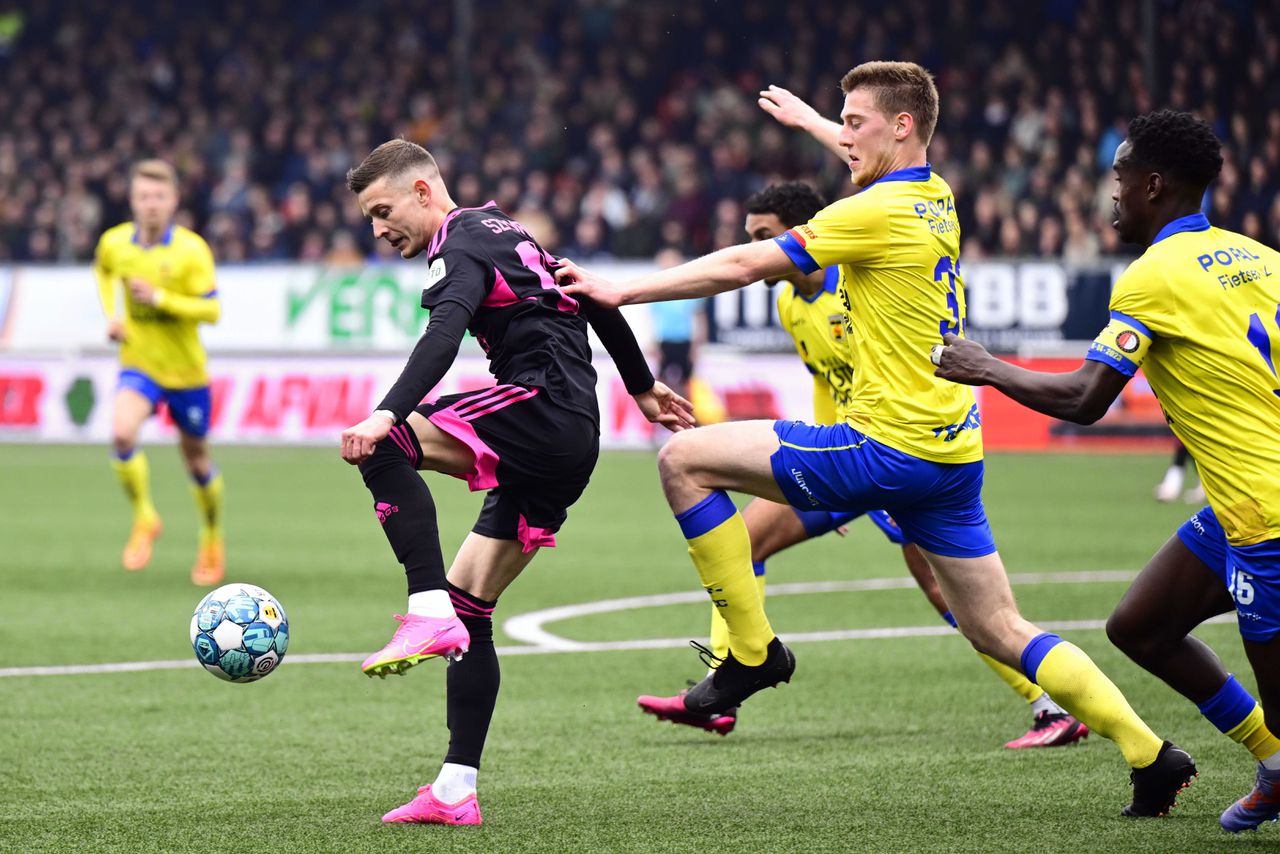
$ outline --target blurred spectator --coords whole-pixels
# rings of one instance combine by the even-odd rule
[[[1082,0],[974,0],[946,5],[919,0],[876,6],[822,0],[799,7],[768,0],[742,0],[730,16],[677,0],[626,3],[591,0],[492,0],[468,44],[454,51],[453,6],[405,0],[391,17],[366,4],[331,4],[316,0],[229,0],[214,4],[32,3],[0,21],[0,260],[87,260],[99,232],[128,216],[121,176],[132,160],[157,155],[173,160],[183,176],[183,220],[209,238],[219,261],[384,256],[342,182],[346,169],[384,139],[402,135],[431,147],[464,206],[495,199],[510,210],[541,211],[551,252],[596,257],[648,257],[668,242],[699,254],[731,241],[720,207],[775,179],[806,177],[832,199],[850,192],[845,170],[806,136],[779,128],[755,107],[755,92],[770,82],[787,87],[833,117],[841,101],[836,82],[851,65],[868,58],[916,59],[936,74],[944,105],[931,156],[958,194],[966,258],[1005,253],[1059,255],[1080,263],[1123,250],[1110,232],[1111,159],[1132,115],[1159,105],[1191,110],[1211,121],[1224,140],[1227,166],[1208,202],[1215,223],[1280,245],[1280,86],[1280,5],[1242,0],[1159,0],[1153,80],[1145,77],[1145,46],[1138,5]]]
[[[659,363],[658,378],[680,394],[689,397],[690,383],[694,376],[698,348],[706,340],[705,317],[702,298],[651,303],[649,307],[653,320],[654,333],[659,349]],[[655,255],[654,261],[661,270],[673,267],[687,260],[678,248],[667,246]]]

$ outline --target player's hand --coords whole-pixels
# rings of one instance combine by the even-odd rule
[[[358,424],[343,431],[341,439],[341,457],[351,465],[357,465],[367,459],[374,453],[377,443],[386,437],[394,423],[384,414],[374,413]]]
[[[601,307],[608,309],[617,308],[622,305],[623,294],[613,283],[587,271],[569,259],[558,259],[558,266],[554,274],[558,285],[566,295],[576,298],[586,297]]]
[[[785,89],[771,84],[767,89],[761,91],[758,104],[762,109],[784,126],[806,130],[822,118],[818,112],[804,100]]]
[[[123,343],[125,338],[123,322],[117,318],[113,318],[108,321],[106,333],[108,340],[117,343]]]
[[[141,304],[152,306],[156,304],[157,289],[147,282],[141,279],[133,278],[128,281],[127,286],[134,301]]]
[[[693,413],[692,404],[663,383],[655,381],[654,386],[648,391],[634,396],[636,403],[649,422],[662,425],[672,432],[677,432],[695,427],[696,423]]]
[[[959,338],[955,333],[946,333],[943,337],[943,345],[935,345],[931,354],[931,359],[938,367],[934,375],[960,384],[977,385],[985,385],[986,367],[993,358],[985,347],[975,341]]]

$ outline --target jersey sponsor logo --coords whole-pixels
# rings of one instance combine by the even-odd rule
[[[1134,353],[1139,349],[1140,341],[1139,337],[1135,332],[1128,330],[1123,330],[1116,337],[1116,345],[1123,353]]]
[[[446,274],[446,268],[444,258],[437,258],[429,267],[426,283],[426,287],[429,288],[444,278]]]
[[[806,225],[799,225],[793,230],[800,239],[801,245],[807,245],[807,241],[810,240],[816,239],[817,235],[813,230]]]
[[[818,502],[807,485],[802,471],[791,467],[790,472],[794,481],[802,492],[805,494],[809,501],[814,506],[818,506]]]

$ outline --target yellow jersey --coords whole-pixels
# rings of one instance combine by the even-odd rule
[[[197,234],[181,226],[171,225],[159,242],[151,246],[140,245],[135,224],[127,221],[106,231],[99,240],[95,254],[94,268],[104,309],[109,319],[117,316],[117,295],[123,293],[123,322],[124,340],[120,348],[120,366],[143,372],[164,388],[183,389],[207,386],[206,357],[198,335],[199,322],[216,323],[221,313],[215,286],[213,256],[206,242]],[[136,277],[156,288],[156,306],[146,305],[134,301],[126,284]]]
[[[1151,246],[1117,279],[1110,302],[1111,320],[1091,346],[1087,359],[1100,361],[1130,376],[1142,368],[1175,435],[1185,444],[1198,467],[1205,493],[1231,544],[1246,545],[1280,537],[1280,386],[1276,361],[1280,356],[1280,253],[1237,233],[1211,227],[1202,213],[1171,221],[1157,235]]]
[[[811,297],[802,296],[789,281],[780,283],[777,298],[778,317],[783,328],[791,336],[798,354],[814,379],[814,423],[821,425],[837,424],[841,411],[848,403],[854,372],[844,321],[844,309],[838,293],[839,268],[831,267],[827,269],[823,288]]]
[[[890,172],[858,193],[827,206],[808,222],[774,239],[802,272],[838,264],[846,329],[857,374],[844,415],[846,422],[876,441],[919,458],[942,463],[967,463],[983,458],[980,419],[972,388],[937,378],[928,354],[946,331],[963,336],[965,301],[959,261],[959,225],[951,188],[927,165]]]

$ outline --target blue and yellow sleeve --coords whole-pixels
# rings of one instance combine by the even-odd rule
[[[852,196],[838,201],[820,211],[807,223],[795,227],[773,240],[803,273],[811,273],[823,267],[829,267],[839,264],[864,263],[882,258],[887,250],[887,217],[872,215],[876,212],[870,202],[859,196]]]
[[[1085,360],[1099,361],[1119,371],[1126,376],[1132,377],[1141,366],[1154,339],[1154,335],[1146,325],[1137,319],[1118,311],[1113,310],[1108,324],[1092,343]]]

